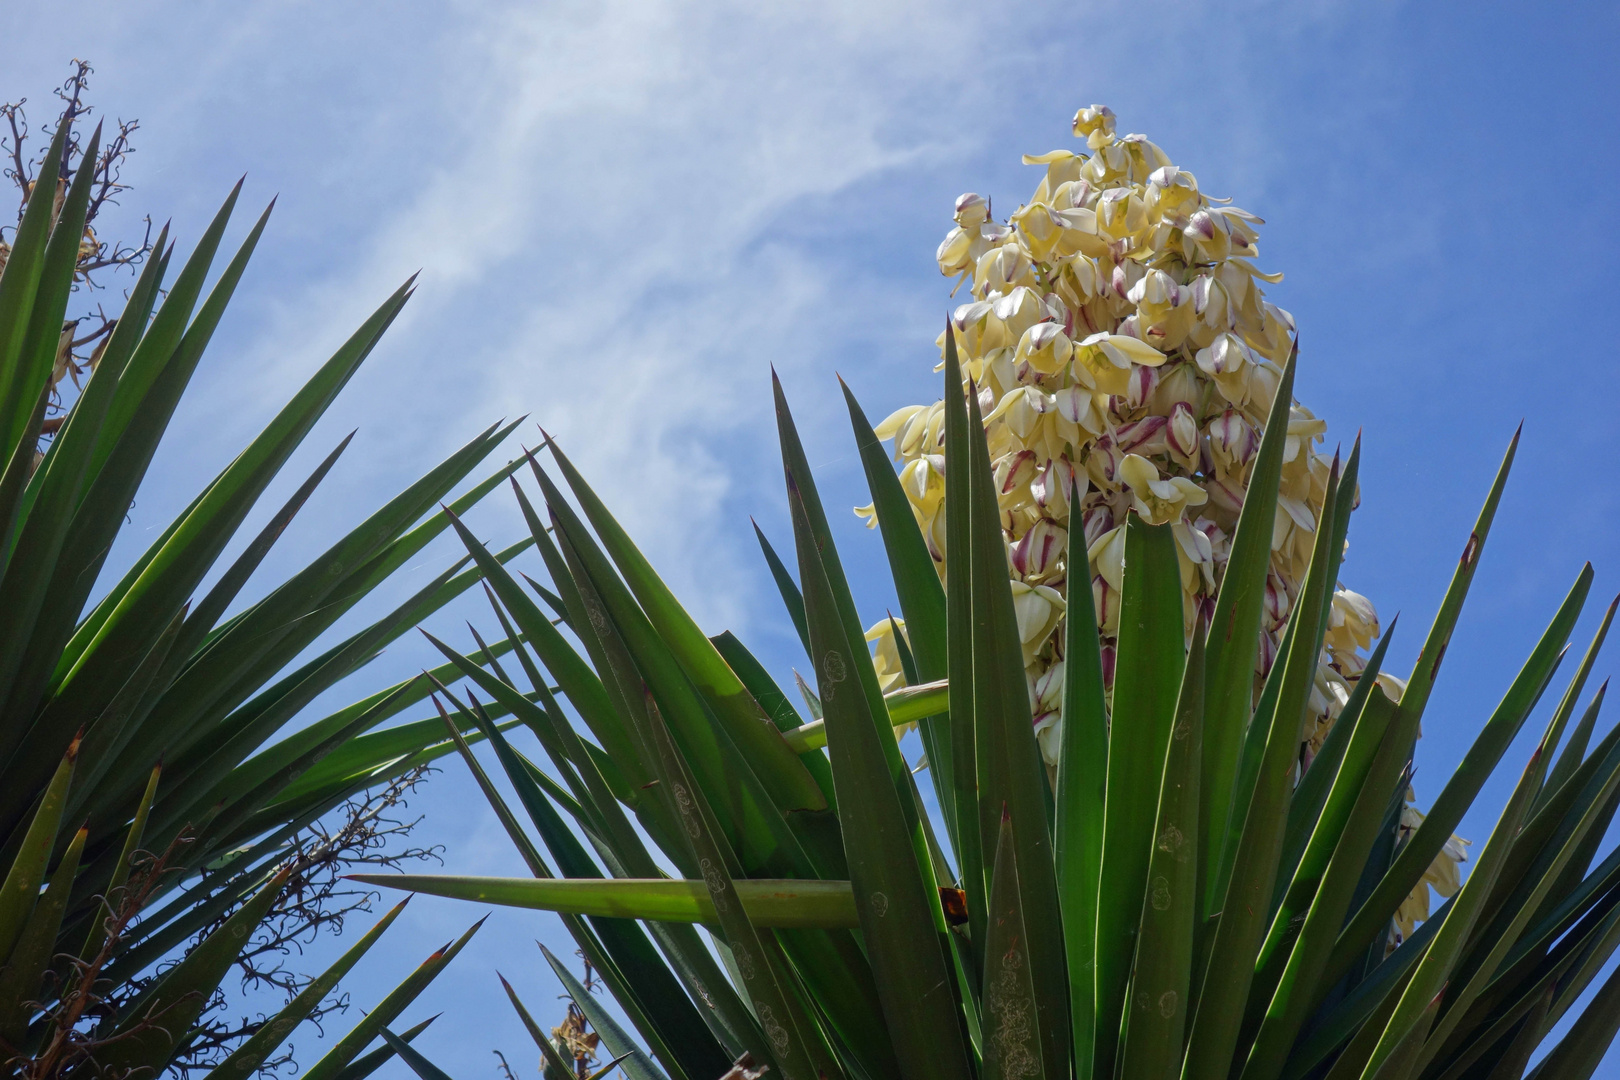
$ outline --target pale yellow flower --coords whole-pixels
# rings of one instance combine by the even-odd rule
[[[1160,478],[1159,470],[1146,458],[1132,452],[1126,455],[1119,468],[1120,476],[1129,487],[1133,497],[1133,507],[1150,524],[1158,525],[1180,520],[1187,507],[1203,505],[1209,496],[1193,481],[1184,477]]]
[[[885,618],[874,625],[865,632],[865,640],[873,645],[873,661],[881,689],[886,693],[906,685],[906,681],[894,630],[897,623],[904,633],[904,621],[897,618],[893,619]]]
[[[1305,407],[1296,405],[1290,411],[1283,459],[1285,463],[1295,460],[1302,448],[1307,448],[1313,443],[1321,440],[1326,431],[1326,422],[1318,419]]]
[[[1073,120],[1073,131],[1076,136],[1085,137],[1099,136],[1096,140],[1087,144],[1094,150],[1113,137],[1115,126],[1115,116],[1112,110],[1105,105],[1094,105],[1078,110]]]
[[[989,210],[988,200],[976,193],[969,192],[958,197],[954,206],[953,216],[959,227],[968,228],[975,228],[987,222]]]
[[[1165,440],[1169,454],[1178,465],[1190,472],[1196,472],[1201,442],[1196,415],[1189,404],[1178,401],[1172,406],[1165,429]]]
[[[1177,520],[1171,527],[1176,540],[1184,591],[1195,593],[1202,591],[1199,584],[1213,591],[1214,585],[1215,552],[1210,536],[1202,528]]]
[[[1453,834],[1427,869],[1418,885],[1398,909],[1394,920],[1396,932],[1400,940],[1409,937],[1416,924],[1428,918],[1430,913],[1430,886],[1443,898],[1454,896],[1461,887],[1461,863],[1466,861],[1469,842]],[[1410,804],[1415,797],[1409,787],[1406,797],[1408,805],[1403,805],[1398,829],[1402,840],[1409,838],[1424,821],[1425,815]]]
[[[981,193],[960,196],[937,254],[942,272],[972,285],[972,296],[953,311],[950,324],[965,378],[975,386],[990,454],[1040,744],[1050,763],[1058,746],[1054,680],[1061,681],[1063,595],[1074,582],[1065,563],[1068,534],[1083,529],[1093,571],[1091,583],[1108,673],[1119,619],[1127,513],[1174,526],[1187,626],[1214,601],[1272,403],[1296,336],[1293,317],[1265,295],[1282,276],[1257,269],[1259,217],[1207,197],[1197,179],[1142,135],[1118,135],[1113,112],[1096,104],[1076,113],[1073,132],[1085,143],[1025,159],[1041,170],[1032,195],[1000,222]],[[1312,552],[1331,462],[1318,451],[1326,425],[1305,407],[1291,402],[1255,686],[1270,669]],[[943,408],[937,402],[892,413],[876,430],[893,444],[902,484],[940,574],[945,574]],[[1376,613],[1366,599],[1342,589],[1335,599],[1302,747],[1307,762],[1338,714],[1378,632]],[[1081,520],[1070,520],[1069,494],[1078,491]],[[1400,693],[1392,681],[1379,677],[1386,693]]]
[[[1209,345],[1199,350],[1195,356],[1196,365],[1211,377],[1223,397],[1234,405],[1241,406],[1248,402],[1252,392],[1253,373],[1257,360],[1248,346],[1233,333],[1222,333]]]
[[[1347,674],[1359,674],[1363,665],[1357,651],[1369,648],[1380,632],[1377,613],[1370,601],[1360,594],[1341,587],[1334,593],[1324,640],[1327,648]]]
[[[1043,415],[1056,407],[1052,399],[1035,386],[1020,386],[1003,395],[995,408],[984,418],[987,425],[995,421],[1001,421],[1016,440],[1025,440],[1032,434]]]
[[[1031,585],[1014,579],[1011,584],[1014,607],[1027,667],[1060,623],[1066,606],[1062,595],[1052,588],[1044,585]]]
[[[1057,149],[1043,154],[1022,156],[1022,162],[1027,165],[1043,164],[1047,166],[1047,173],[1036,190],[1031,202],[1045,202],[1060,185],[1079,179],[1086,157],[1069,150]]]
[[[1225,473],[1238,474],[1244,471],[1259,449],[1259,435],[1238,411],[1227,409],[1208,422],[1206,430],[1211,454],[1218,469]]]
[[[1061,730],[1058,724],[1061,707],[1065,666],[1063,661],[1059,660],[1047,668],[1031,673],[1028,680],[1032,717],[1037,740],[1042,749],[1043,756],[1050,761],[1056,760],[1058,749],[1056,742]]]
[[[895,447],[895,456],[897,460],[905,456],[911,445],[905,437],[901,435],[911,420],[920,414],[926,414],[929,410],[928,406],[918,405],[902,406],[874,427],[874,433],[881,442],[899,437]]]
[[[1061,559],[1066,549],[1067,531],[1051,519],[1043,517],[1038,519],[1010,549],[1010,555],[1014,570],[1027,581],[1039,581],[1057,574],[1061,567]]]
[[[982,298],[992,291],[1005,292],[1018,285],[1031,285],[1035,283],[1029,256],[1016,242],[1007,242],[990,249],[978,259],[974,274],[974,292]]]
[[[1083,429],[1091,438],[1100,435],[1106,430],[1105,412],[1107,407],[1107,395],[1098,392],[1080,383],[1076,383],[1057,391],[1053,396],[1054,407],[1058,415],[1078,429]]]
[[[1089,385],[1104,393],[1118,395],[1127,394],[1132,364],[1155,367],[1164,363],[1166,358],[1163,353],[1137,338],[1124,335],[1099,332],[1086,337],[1076,344],[1074,365],[1078,372],[1083,366],[1086,375],[1078,376]]]
[[[1024,332],[1017,348],[1016,359],[1044,375],[1054,375],[1061,371],[1068,362],[1073,350],[1073,345],[1060,324],[1053,322],[1043,322],[1033,325]]]

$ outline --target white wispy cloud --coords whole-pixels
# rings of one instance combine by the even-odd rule
[[[86,5],[108,93],[150,107],[142,198],[170,199],[201,217],[214,181],[248,167],[254,199],[270,184],[286,194],[249,284],[192,403],[221,452],[248,437],[275,403],[406,276],[421,269],[418,293],[337,412],[363,434],[329,487],[350,502],[406,483],[418,468],[497,416],[532,413],[586,469],[707,625],[746,623],[759,580],[741,510],[775,489],[767,373],[772,364],[788,379],[814,452],[847,457],[847,437],[830,376],[834,367],[900,401],[931,393],[927,346],[947,297],[927,258],[960,187],[1014,185],[994,192],[1007,209],[1029,186],[1007,144],[1034,151],[1066,143],[1066,118],[1076,105],[1106,95],[1132,128],[1167,113],[1188,134],[1217,128],[1230,178],[1252,182],[1270,159],[1241,100],[1254,96],[1245,30],[1189,4],[1153,27],[1154,60],[1141,64],[1142,18],[1117,5],[1030,4],[1019,10],[901,0],[776,5],[660,2],[468,3],[421,11],[288,0],[230,14],[189,7],[190,34],[143,40],[144,23],[112,5]],[[1326,17],[1315,9],[1281,17],[1300,27]]]

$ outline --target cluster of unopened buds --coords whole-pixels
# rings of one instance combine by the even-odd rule
[[[1069,583],[1065,556],[1070,530],[1083,529],[1092,570],[1090,584],[1103,642],[1104,674],[1110,685],[1123,579],[1126,515],[1133,511],[1151,524],[1171,524],[1179,553],[1186,631],[1212,609],[1251,470],[1295,335],[1293,316],[1266,299],[1263,286],[1282,280],[1256,267],[1259,217],[1204,194],[1195,178],[1142,135],[1117,135],[1112,111],[1096,105],[1078,112],[1072,128],[1087,146],[1023,158],[1046,169],[1032,197],[1003,223],[995,220],[989,199],[970,193],[957,198],[953,226],[936,252],[940,270],[969,292],[949,319],[965,381],[977,394],[992,460],[1036,731],[1047,763],[1055,764],[1063,676],[1062,627]],[[1257,686],[1275,663],[1285,624],[1308,568],[1332,462],[1319,451],[1327,425],[1298,402],[1291,403],[1256,674]],[[879,438],[892,441],[903,485],[940,575],[946,571],[943,403],[902,407],[876,427]],[[1364,669],[1363,653],[1379,635],[1379,618],[1369,599],[1340,586],[1334,595],[1300,763],[1307,767]],[[889,620],[869,632],[880,678],[889,689],[903,681]],[[1071,520],[1071,495],[1078,487],[1080,519]],[[871,506],[856,511],[876,523]]]

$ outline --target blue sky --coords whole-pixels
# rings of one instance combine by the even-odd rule
[[[1431,799],[1520,665],[1585,559],[1598,571],[1579,647],[1620,580],[1615,202],[1618,9],[1605,5],[1335,3],[981,4],[868,0],[777,5],[668,3],[64,3],[0,6],[0,97],[44,101],[76,55],[95,63],[94,101],[109,114],[142,119],[125,212],[173,219],[184,248],[241,173],[249,207],[280,195],[270,228],[126,532],[129,559],[256,430],[294,387],[402,278],[421,269],[419,294],[307,445],[310,463],[356,425],[360,435],[261,575],[270,583],[489,421],[526,412],[548,428],[594,480],[708,630],[737,629],[784,677],[799,657],[746,527],[749,514],[784,537],[767,368],[782,372],[830,503],[865,503],[833,373],[842,372],[873,415],[936,396],[932,342],[949,300],[931,257],[960,191],[990,194],[1005,215],[1039,179],[1018,156],[1071,145],[1067,122],[1078,106],[1102,101],[1215,192],[1264,217],[1261,265],[1288,274],[1270,293],[1301,325],[1300,399],[1330,422],[1329,442],[1364,436],[1363,495],[1343,580],[1403,620],[1390,668],[1409,668],[1509,436],[1522,418],[1525,443],[1425,725],[1416,790]],[[447,1013],[421,1044],[459,1076],[494,1074],[493,1047],[524,1063],[531,1052],[491,973],[499,965],[541,1009],[555,992],[528,940],[560,938],[554,920],[500,912],[412,1014]],[[521,874],[521,865],[458,767],[451,766],[415,804],[455,872]],[[422,897],[349,983],[362,1006],[478,912]],[[842,537],[870,617],[889,606],[876,540],[847,519]],[[405,640],[346,689],[348,698],[426,663],[423,647]],[[1482,844],[1516,771],[1505,766],[1461,831]],[[516,513],[497,498],[475,520],[491,540],[518,536]],[[452,557],[445,546],[397,582],[401,594]]]

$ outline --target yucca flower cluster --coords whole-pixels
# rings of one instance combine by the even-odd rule
[[[1194,176],[1141,134],[1117,135],[1113,111],[1095,104],[1076,113],[1072,129],[1087,147],[1023,157],[1046,171],[1030,199],[1003,223],[995,220],[989,199],[971,192],[956,199],[953,226],[935,253],[941,272],[972,293],[950,316],[965,376],[978,395],[991,451],[1036,731],[1047,763],[1057,761],[1064,661],[1061,646],[1068,578],[1064,557],[1069,529],[1083,528],[1094,574],[1091,585],[1103,639],[1104,674],[1110,683],[1122,585],[1126,513],[1133,510],[1152,524],[1171,524],[1178,544],[1187,633],[1201,610],[1210,615],[1264,425],[1297,333],[1292,315],[1265,297],[1264,287],[1283,278],[1257,268],[1259,217],[1203,192]],[[1283,629],[1308,567],[1333,458],[1322,451],[1327,424],[1300,403],[1291,406],[1256,685],[1277,659]],[[876,427],[879,438],[892,441],[906,491],[942,578],[945,572],[943,403],[902,407]],[[1308,764],[1364,670],[1363,652],[1380,633],[1378,614],[1368,598],[1340,586],[1334,595],[1301,761]],[[891,622],[885,619],[868,634],[886,690],[904,681]],[[1455,863],[1435,875],[1437,888],[1455,890]],[[1073,486],[1081,488],[1082,521],[1069,520]],[[856,511],[876,525],[871,506]]]

